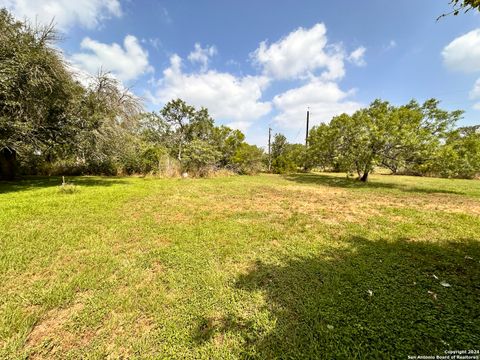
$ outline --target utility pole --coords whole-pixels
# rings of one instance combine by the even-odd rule
[[[270,173],[271,169],[271,130],[273,130],[269,127],[268,145],[268,170]]]
[[[304,171],[307,171],[308,166],[307,163],[308,163],[307,156],[308,141],[309,131],[309,107],[307,107],[306,124],[306,129],[305,148],[305,156]]]
[[[305,146],[308,147],[308,143],[309,127],[309,107],[307,107],[306,124],[306,131]]]

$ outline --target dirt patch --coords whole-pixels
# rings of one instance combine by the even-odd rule
[[[42,358],[43,354],[34,350],[41,347],[47,341],[52,341],[53,346],[49,352],[51,354],[61,351],[65,351],[76,346],[84,346],[88,344],[94,336],[94,332],[85,333],[80,336],[76,336],[67,330],[66,326],[76,315],[83,310],[86,299],[91,295],[87,292],[78,295],[70,306],[60,309],[58,308],[48,311],[32,329],[26,340],[25,348],[33,350],[32,358]]]
[[[43,340],[52,336],[60,331],[68,320],[69,320],[77,313],[83,309],[83,303],[76,303],[70,307],[63,309],[54,309],[48,312],[44,318],[33,328],[27,339],[27,346],[31,346],[33,347],[41,344]]]

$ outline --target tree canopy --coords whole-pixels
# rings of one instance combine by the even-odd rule
[[[452,14],[456,16],[463,12],[464,13],[466,13],[472,10],[475,10],[480,11],[480,0],[451,0],[450,3],[453,9],[450,12],[440,15],[437,20],[441,18]]]
[[[394,106],[386,101],[376,100],[367,108],[362,109],[351,115],[344,114],[334,117],[329,124],[323,124],[312,129],[309,138],[308,158],[313,165],[326,169],[355,173],[361,181],[367,181],[369,174],[378,167],[389,168],[393,173],[404,172],[418,174],[436,174],[452,176],[466,176],[471,177],[480,172],[475,155],[467,156],[469,149],[475,154],[477,136],[461,136],[453,128],[462,115],[462,111],[446,111],[439,108],[439,101],[431,98],[421,105],[413,100],[406,105]],[[452,160],[456,156],[457,162],[453,161],[449,166],[455,169],[449,172],[439,170],[447,166],[441,164],[449,155]],[[458,161],[468,162],[468,165],[457,165]]]

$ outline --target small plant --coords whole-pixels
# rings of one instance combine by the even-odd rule
[[[62,183],[59,187],[59,193],[67,194],[71,194],[75,193],[79,191],[79,187],[75,185],[72,183],[67,183],[64,176],[62,176]]]

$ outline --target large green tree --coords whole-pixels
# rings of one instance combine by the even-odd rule
[[[309,156],[316,166],[329,167],[339,170],[356,173],[361,181],[367,181],[370,173],[378,166],[383,166],[391,169],[394,173],[401,169],[420,167],[435,157],[435,153],[455,123],[462,115],[462,111],[455,111],[449,112],[438,108],[439,102],[433,98],[420,105],[415,100],[403,106],[395,107],[385,101],[376,100],[367,108],[359,110],[352,115],[343,114],[333,118],[329,125],[323,125],[312,130],[309,141],[310,145]]]
[[[9,154],[17,154],[24,171],[32,173],[47,164],[51,164],[61,161],[69,167],[89,167],[93,163],[103,163],[122,157],[122,151],[132,144],[132,129],[142,104],[110,74],[101,73],[91,78],[87,87],[82,85],[55,46],[58,37],[52,25],[43,27],[33,26],[26,22],[16,21],[4,8],[0,13],[0,163]],[[12,167],[0,166],[0,177],[13,177]],[[6,167],[11,171],[4,175]]]
[[[80,99],[82,99],[84,90],[73,78],[71,73],[67,69],[62,57],[53,46],[57,38],[53,26],[39,27],[32,27],[27,23],[17,21],[3,8],[0,12],[0,149],[8,149],[22,156],[32,151],[46,151],[55,146],[71,143],[78,128],[83,125],[83,120],[79,115]]]
[[[448,134],[445,141],[437,150],[434,157],[424,165],[424,172],[445,177],[464,178],[474,178],[480,176],[480,134],[473,131],[463,131],[459,129]]]
[[[166,122],[170,125],[173,130],[172,135],[172,146],[175,147],[177,159],[180,161],[182,160],[182,152],[186,142],[188,141],[188,135],[190,131],[190,125],[199,120],[195,120],[196,116],[196,112],[195,108],[184,101],[180,99],[176,99],[167,103],[160,112],[161,115]]]
[[[301,144],[293,144],[289,143],[283,134],[275,134],[271,147],[271,157],[272,161],[271,166],[272,171],[276,173],[285,173],[294,172],[305,166],[305,146]]]
[[[233,168],[237,173],[247,175],[252,175],[256,174],[262,170],[262,162],[264,153],[262,149],[254,145],[250,145],[246,143],[241,143],[236,150],[232,158],[231,163]]]

